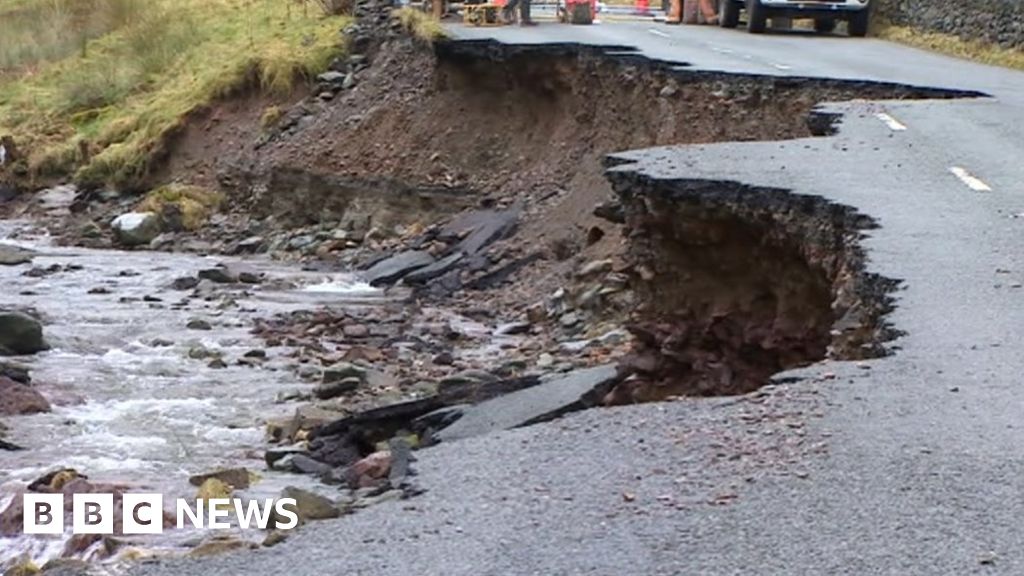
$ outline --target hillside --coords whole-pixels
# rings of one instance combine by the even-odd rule
[[[0,134],[7,150],[6,164],[0,167],[0,179],[25,185],[72,177],[80,183],[128,188],[140,186],[167,144],[169,136],[183,127],[186,117],[228,94],[253,89],[280,96],[288,93],[297,81],[323,70],[343,48],[341,32],[347,17],[330,15],[334,3],[308,0],[80,0],[0,0]]]

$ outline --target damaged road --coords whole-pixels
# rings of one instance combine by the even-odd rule
[[[452,439],[418,454],[417,483],[428,491],[407,503],[386,502],[348,518],[316,524],[271,549],[194,561],[173,560],[136,567],[138,574],[331,573],[526,574],[927,573],[1020,572],[1024,567],[1019,535],[1021,464],[1014,455],[1021,442],[1018,333],[1024,324],[1021,208],[1013,193],[1023,177],[1024,142],[1013,123],[1024,107],[1024,75],[958,62],[879,42],[852,45],[829,38],[757,38],[689,27],[662,38],[639,26],[541,28],[532,30],[468,31],[464,35],[494,34],[513,42],[553,42],[554,30],[584,41],[639,48],[635,58],[658,57],[701,63],[691,70],[791,76],[778,67],[807,63],[793,74],[849,77],[853,59],[860,79],[981,91],[994,99],[911,102],[856,102],[828,105],[819,112],[841,121],[832,136],[775,142],[728,143],[652,148],[615,154],[609,178],[622,203],[626,230],[648,229],[646,255],[663,264],[666,252],[695,263],[694,244],[733,252],[728,239],[739,234],[769,254],[785,254],[792,266],[761,266],[767,259],[721,260],[740,286],[797,276],[814,281],[786,283],[767,292],[784,306],[768,307],[742,293],[689,291],[707,280],[680,267],[652,271],[649,303],[682,308],[669,295],[724,294],[703,304],[713,312],[723,305],[746,313],[741,337],[717,339],[774,351],[766,374],[793,367],[762,388],[728,375],[726,391],[744,394],[726,399],[674,398],[691,384],[655,396],[673,401],[585,411],[521,429],[538,411],[525,409],[515,422],[487,416],[496,402],[525,406],[544,383],[477,404],[447,429]],[[647,329],[658,350],[673,352],[689,331]],[[976,193],[956,175],[966,170],[986,181],[992,193]],[[634,367],[654,380],[681,372],[677,364],[643,371],[645,360]],[[692,211],[710,211],[713,217],[693,230]],[[492,432],[455,441],[461,426]],[[897,118],[908,130],[895,131],[876,115]],[[676,355],[671,360],[692,366],[703,359]],[[424,259],[399,277],[433,264]],[[747,64],[741,54],[765,47]],[[737,353],[727,348],[708,362]]]

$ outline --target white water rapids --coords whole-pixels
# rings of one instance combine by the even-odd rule
[[[262,459],[265,419],[294,413],[295,405],[273,403],[281,391],[310,389],[292,371],[284,349],[269,348],[249,333],[254,319],[292,310],[380,299],[381,294],[349,276],[303,272],[296,266],[249,258],[245,264],[267,274],[266,285],[233,288],[235,305],[223,305],[224,298],[183,300],[190,292],[170,290],[171,281],[228,259],[143,251],[123,252],[56,247],[26,232],[26,223],[0,222],[0,242],[18,244],[39,251],[31,265],[0,266],[0,308],[32,308],[40,314],[51,350],[30,357],[4,358],[30,367],[33,384],[55,405],[51,414],[2,418],[10,430],[6,440],[28,448],[17,452],[0,451],[0,510],[31,481],[56,468],[71,467],[88,476],[90,481],[128,485],[135,489],[162,492],[165,499],[195,496],[196,489],[188,484],[188,475],[226,467],[245,466],[263,476],[244,496],[262,498],[277,496],[282,487],[311,481],[299,476],[266,472]],[[33,560],[38,564],[60,555],[65,539],[20,536],[0,539],[0,567],[16,558]],[[172,547],[197,534],[168,534],[155,540],[129,541],[148,550]],[[189,350],[197,345],[221,352],[228,368],[208,368],[209,359],[190,359]],[[239,365],[235,362],[254,347],[266,350],[268,359],[259,367]],[[59,264],[64,270],[39,278],[24,275],[32,266],[45,268]],[[199,317],[214,326],[210,331],[188,330],[186,324]],[[294,288],[270,288],[288,282]],[[88,293],[101,286],[106,293]]]

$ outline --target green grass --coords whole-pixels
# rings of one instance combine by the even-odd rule
[[[420,10],[408,7],[395,10],[394,14],[401,23],[404,29],[414,37],[426,42],[431,43],[446,37],[447,35],[442,24],[435,17]]]
[[[874,35],[883,39],[987,64],[1020,70],[1024,70],[1024,51],[1005,48],[987,42],[966,40],[952,35],[930,32],[879,22],[873,29]]]
[[[149,192],[136,208],[139,211],[149,211],[161,214],[168,205],[176,205],[182,218],[182,224],[186,230],[195,230],[199,228],[206,222],[210,215],[218,209],[223,201],[223,195],[198,187],[172,183]]]
[[[0,135],[12,134],[22,157],[15,169],[36,178],[73,175],[79,183],[133,188],[143,184],[155,159],[165,152],[170,136],[182,128],[191,114],[222,98],[253,88],[280,94],[289,92],[296,83],[322,71],[343,48],[339,31],[348,22],[345,16],[326,16],[317,1],[290,0],[78,0],[107,8],[95,13],[117,13],[124,17],[102,17],[103,25],[67,20],[56,40],[41,35],[19,40],[22,51],[12,50],[8,38],[2,41],[7,54],[31,54],[7,57],[9,63],[0,76]],[[0,15],[16,6],[21,14],[32,14],[36,28],[58,25],[48,19],[64,0],[0,0]],[[6,38],[11,21],[0,18],[0,38]]]

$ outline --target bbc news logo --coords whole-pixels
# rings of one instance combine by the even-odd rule
[[[175,506],[176,528],[230,529],[233,525],[230,521],[233,515],[239,529],[265,529],[272,525],[276,529],[289,530],[298,525],[295,499],[287,498],[243,501],[239,499],[200,499],[191,503],[185,499],[177,499]],[[117,515],[114,494],[86,493],[73,495],[71,525],[73,534],[90,534],[111,535],[115,533],[115,519]],[[121,533],[128,535],[161,534],[165,527],[163,495],[126,493],[121,496]],[[63,494],[43,494],[25,493],[23,499],[24,509],[23,530],[25,534],[42,535],[60,535],[65,533],[65,498]]]

